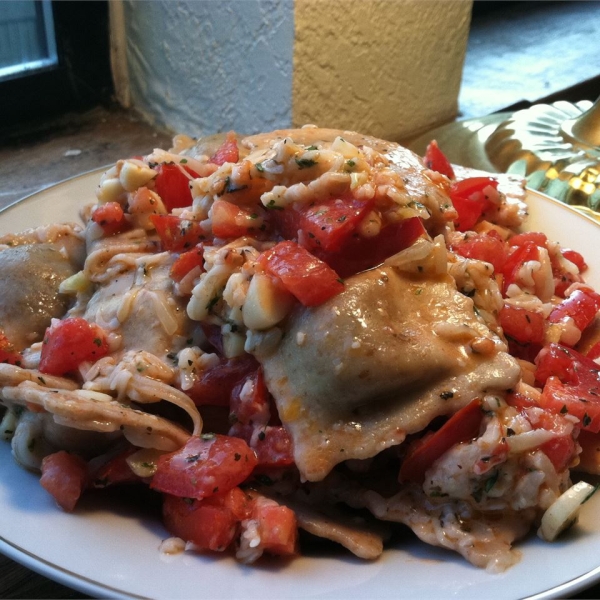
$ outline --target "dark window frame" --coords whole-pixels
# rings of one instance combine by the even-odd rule
[[[58,116],[71,111],[82,111],[103,104],[109,104],[114,93],[110,67],[109,18],[108,0],[88,0],[84,2],[72,2],[52,1],[52,8],[56,37],[58,63],[55,67],[0,83],[0,132],[9,132],[13,129],[39,120]]]

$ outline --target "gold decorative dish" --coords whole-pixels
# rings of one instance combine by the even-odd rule
[[[422,154],[428,142],[435,138],[451,162],[494,172],[506,172],[525,176],[529,188],[537,190],[572,206],[600,220],[600,97],[595,103],[584,101],[573,103],[561,101],[550,104],[540,104],[512,113],[497,113],[483,118],[455,122],[431,131],[412,142],[409,146],[415,151]]]

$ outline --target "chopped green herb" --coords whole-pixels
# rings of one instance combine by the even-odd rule
[[[275,204],[275,200],[273,199],[271,199],[267,204],[265,207],[265,208],[275,210],[284,210],[284,208]]]
[[[295,160],[297,165],[301,170],[306,168],[310,168],[316,165],[317,163],[318,162],[312,159],[302,158],[296,158]]]

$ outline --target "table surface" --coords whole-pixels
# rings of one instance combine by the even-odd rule
[[[169,147],[171,137],[164,132],[155,130],[124,111],[95,109],[89,113],[58,122],[58,127],[41,138],[15,140],[10,144],[0,148],[0,180],[2,184],[0,191],[0,209],[25,196],[75,175],[109,164],[123,157],[148,152],[155,147]],[[54,599],[89,598],[81,593],[44,577],[1,555],[0,554],[0,598],[29,598]],[[573,597],[583,599],[600,598],[600,584]],[[35,178],[30,176],[35,171]]]

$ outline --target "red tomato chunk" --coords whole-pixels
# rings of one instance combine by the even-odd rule
[[[325,262],[343,278],[371,268],[381,264],[389,257],[412,245],[419,237],[427,235],[421,219],[415,217],[385,226],[378,235],[372,238],[367,238],[353,234],[339,252],[326,252],[318,248],[313,251],[316,256]]]
[[[116,202],[109,202],[97,206],[92,215],[92,220],[101,227],[105,235],[109,236],[117,233],[123,230],[128,225],[121,205]]]
[[[600,431],[600,366],[592,360],[574,350],[558,344],[551,344],[541,350],[536,360],[536,369],[535,376],[537,381],[544,385],[540,401],[541,406],[554,413],[567,414],[573,415],[580,420],[582,429],[596,433]]]
[[[82,458],[64,451],[59,451],[44,458],[42,462],[40,483],[54,498],[61,508],[68,512],[72,512],[82,492],[87,484],[87,464]]]
[[[298,532],[296,518],[294,512],[288,508],[266,498],[259,497],[254,500],[250,518],[257,521],[257,532],[260,538],[260,547],[268,553],[286,556],[297,554]]]
[[[529,343],[542,345],[544,341],[544,335],[545,329],[544,318],[542,314],[509,304],[505,304],[499,314],[499,320],[506,336],[510,337],[520,343]]]
[[[197,244],[194,249],[180,254],[173,264],[170,270],[170,276],[174,281],[179,282],[194,269],[198,267],[204,272],[204,249],[203,244]]]
[[[43,373],[60,376],[76,371],[79,365],[85,361],[97,361],[108,353],[109,348],[105,332],[98,326],[78,317],[71,317],[59,322],[47,329],[43,341],[39,369]]]
[[[211,211],[212,221],[212,230],[215,237],[228,239],[241,237],[247,235],[256,235],[264,226],[262,215],[259,212],[240,207],[230,202],[223,200],[216,200],[213,204]]]
[[[450,162],[440,149],[436,140],[433,140],[428,144],[424,158],[424,163],[426,167],[447,176],[450,179],[454,179],[455,175]]]
[[[239,151],[236,137],[234,132],[228,132],[226,139],[220,147],[210,159],[209,162],[221,166],[227,162],[236,163],[239,159]]]
[[[548,318],[549,323],[559,323],[567,318],[571,318],[576,326],[580,331],[584,331],[594,319],[600,308],[600,295],[590,290],[582,289],[576,289],[569,297],[564,300],[553,309]]]
[[[303,245],[310,250],[318,247],[328,252],[334,252],[339,251],[356,229],[359,224],[373,205],[373,201],[358,200],[349,194],[341,198],[331,198],[312,204],[297,211],[291,210],[296,213],[294,230],[300,233]]]
[[[479,434],[483,416],[482,405],[480,399],[475,399],[450,417],[448,421],[438,430],[417,441],[409,451],[401,466],[399,477],[399,481],[411,481],[422,484],[426,472],[436,460],[458,443],[476,438]]]
[[[464,232],[472,229],[484,212],[493,206],[488,196],[488,187],[495,191],[498,186],[498,181],[489,177],[473,177],[453,183],[450,189],[450,196],[453,204],[458,213],[458,218],[455,224],[457,229]]]
[[[561,250],[562,255],[568,260],[577,266],[580,272],[587,270],[587,265],[583,256],[578,252],[574,250],[565,248]]]
[[[470,232],[465,235],[464,239],[451,245],[451,249],[461,256],[487,262],[493,265],[495,273],[501,273],[507,259],[508,251],[506,244],[496,231],[492,230],[484,234],[479,234]]]
[[[163,505],[163,516],[165,525],[171,534],[194,543],[202,550],[223,551],[234,541],[239,529],[239,522],[249,515],[249,499],[243,491],[236,487],[226,492],[214,495],[204,500],[198,500],[165,494]]]
[[[205,240],[206,236],[199,222],[195,221],[181,219],[172,215],[151,215],[150,219],[154,226],[161,241],[162,249],[166,251],[177,252],[182,252],[190,249],[194,247],[200,242]]]
[[[92,475],[92,485],[96,488],[103,488],[114,485],[121,484],[137,483],[145,481],[133,472],[127,462],[127,458],[139,450],[138,447],[130,446],[101,466]]]
[[[230,406],[230,402],[234,388],[245,381],[247,377],[257,371],[260,365],[252,355],[245,356],[228,359],[223,359],[213,367],[201,372],[191,388],[186,392],[198,406],[206,405],[221,406]]]
[[[198,174],[190,168],[183,165],[178,165],[174,163],[161,163],[156,168],[158,174],[155,179],[155,190],[161,198],[165,207],[169,212],[176,208],[180,208],[190,206],[193,201],[190,188],[190,182],[192,178],[197,178]]]
[[[257,456],[242,439],[220,435],[209,434],[198,437],[191,437],[185,446],[174,452],[160,457],[157,464],[157,469],[151,483],[150,487],[159,491],[186,498],[203,499],[215,494],[226,492],[244,481],[252,472],[257,463]]]
[[[285,241],[279,243],[271,249],[262,253],[257,261],[266,272],[279,278],[286,289],[292,294],[305,306],[316,306],[343,291],[344,285],[336,272],[297,243],[290,241]]]
[[[511,251],[502,268],[501,273],[503,276],[503,292],[505,292],[510,285],[517,282],[519,271],[527,261],[534,261],[539,259],[539,248],[534,242],[529,241],[521,245],[517,246]]]

